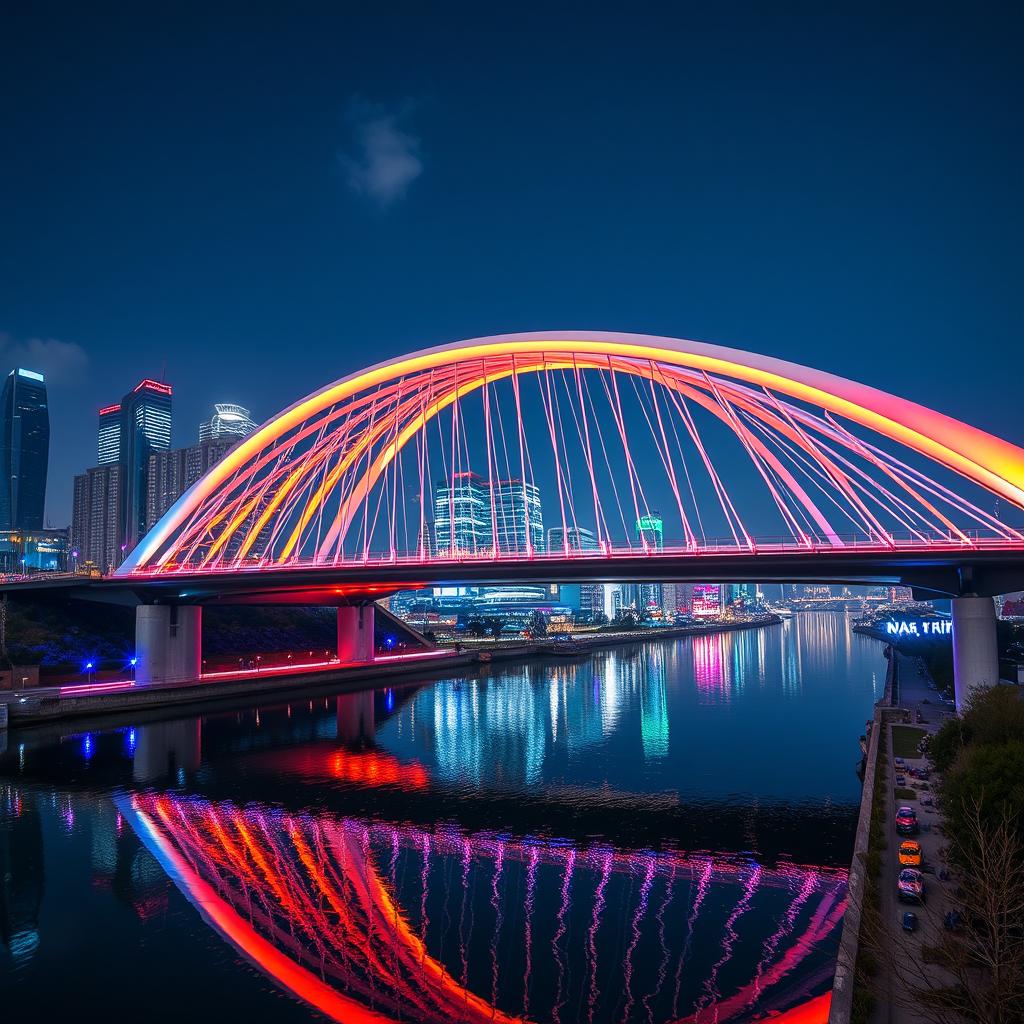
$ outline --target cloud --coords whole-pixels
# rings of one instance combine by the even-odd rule
[[[83,348],[77,344],[53,339],[32,338],[22,341],[17,340],[7,333],[0,332],[0,372],[4,377],[9,370],[18,367],[42,372],[50,383],[73,381],[80,377],[89,364],[89,357]]]
[[[346,177],[347,184],[355,192],[372,200],[384,209],[405,196],[411,183],[423,173],[423,163],[420,157],[420,139],[398,127],[407,110],[390,111],[378,106],[356,103],[350,107],[347,119],[351,126],[351,145],[337,154],[338,163]]]

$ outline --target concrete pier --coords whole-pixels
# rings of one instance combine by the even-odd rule
[[[965,702],[974,688],[995,686],[999,681],[999,672],[995,608],[993,600],[988,597],[964,596],[952,600],[952,627],[955,699],[957,712],[961,711]]]
[[[339,661],[343,665],[358,662],[370,662],[374,660],[375,652],[374,628],[375,626],[374,603],[337,607],[337,648]]]
[[[199,606],[175,605],[139,605],[136,610],[136,684],[143,685],[158,683],[181,683],[197,681],[201,674],[201,610]]]

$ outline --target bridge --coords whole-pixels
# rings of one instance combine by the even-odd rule
[[[47,591],[136,604],[140,683],[197,678],[202,607],[210,602],[317,603],[339,607],[339,653],[344,661],[373,659],[373,599],[404,589],[465,583],[613,581],[790,581],[905,584],[921,596],[952,596],[957,694],[998,681],[993,594],[1024,587],[1024,450],[968,424],[866,385],[775,358],[692,341],[599,332],[551,332],[483,338],[432,348],[351,374],[286,408],[233,449],[177,502],[109,578],[8,583],[6,592]]]

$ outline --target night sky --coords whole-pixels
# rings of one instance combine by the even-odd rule
[[[95,413],[145,376],[163,377],[175,386],[175,445],[192,443],[213,401],[241,401],[262,419],[330,380],[388,356],[465,337],[543,328],[622,330],[700,339],[778,355],[869,382],[1024,443],[1021,400],[1024,204],[1021,191],[1024,18],[1019,5],[918,5],[915,15],[851,4],[849,13],[820,13],[825,5],[730,5],[714,15],[683,4],[670,13],[594,13],[585,7],[362,5],[368,10],[285,5],[136,6],[27,4],[5,12],[0,38],[0,370],[19,363],[49,374],[53,429],[48,514],[54,526],[69,522],[72,475],[95,463]]]

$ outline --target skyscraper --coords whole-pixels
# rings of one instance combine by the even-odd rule
[[[90,469],[74,478],[74,500],[70,542],[75,569],[90,565],[104,574],[118,566],[122,560],[123,526],[123,478],[124,468],[121,463],[111,463]]]
[[[136,386],[122,401],[121,461],[125,468],[124,481],[124,544],[127,552],[132,550],[146,531],[149,459],[151,454],[169,449],[171,438],[171,409],[173,389],[170,385],[147,379]]]
[[[648,513],[637,519],[635,524],[636,542],[646,551],[660,551],[664,548],[663,533],[663,519],[658,511],[648,511]],[[661,609],[663,602],[662,583],[644,583],[637,586],[637,610],[651,612]]]
[[[563,603],[575,608],[583,620],[591,621],[597,613],[604,613],[605,602],[604,585],[599,583],[562,584],[559,589],[559,598]],[[597,551],[599,546],[593,533],[585,528],[571,527],[558,527],[547,530],[548,552],[552,554],[577,551]]]
[[[526,483],[520,477],[490,482],[494,507],[494,519],[496,526],[494,541],[499,554],[544,552],[544,533],[541,501],[539,489],[533,484]],[[488,516],[491,507],[488,502]]]
[[[2,419],[0,443],[0,530],[41,530],[43,526],[49,447],[49,420],[45,380],[43,374],[17,367],[7,377],[0,400]]]
[[[179,497],[232,449],[240,438],[236,436],[227,435],[219,438],[209,438],[187,448],[154,452],[150,455],[147,476],[146,530],[150,530],[170,508]]]
[[[250,435],[256,428],[256,424],[251,417],[250,410],[234,403],[216,403],[213,416],[199,424],[199,440],[201,441],[230,437],[235,440]]]
[[[491,525],[488,483],[475,473],[461,472],[453,475],[450,481],[440,481],[435,485],[434,506],[434,523],[436,543],[437,556],[481,553],[491,550]]]
[[[122,446],[122,424],[121,403],[116,403],[99,409],[98,438],[98,465],[104,465],[119,462],[121,458]]]
[[[488,553],[494,548],[502,555],[544,550],[544,534],[540,493],[537,487],[518,478],[489,481],[472,472],[458,472],[449,481],[440,481],[435,485],[434,506],[434,525],[437,553]]]

